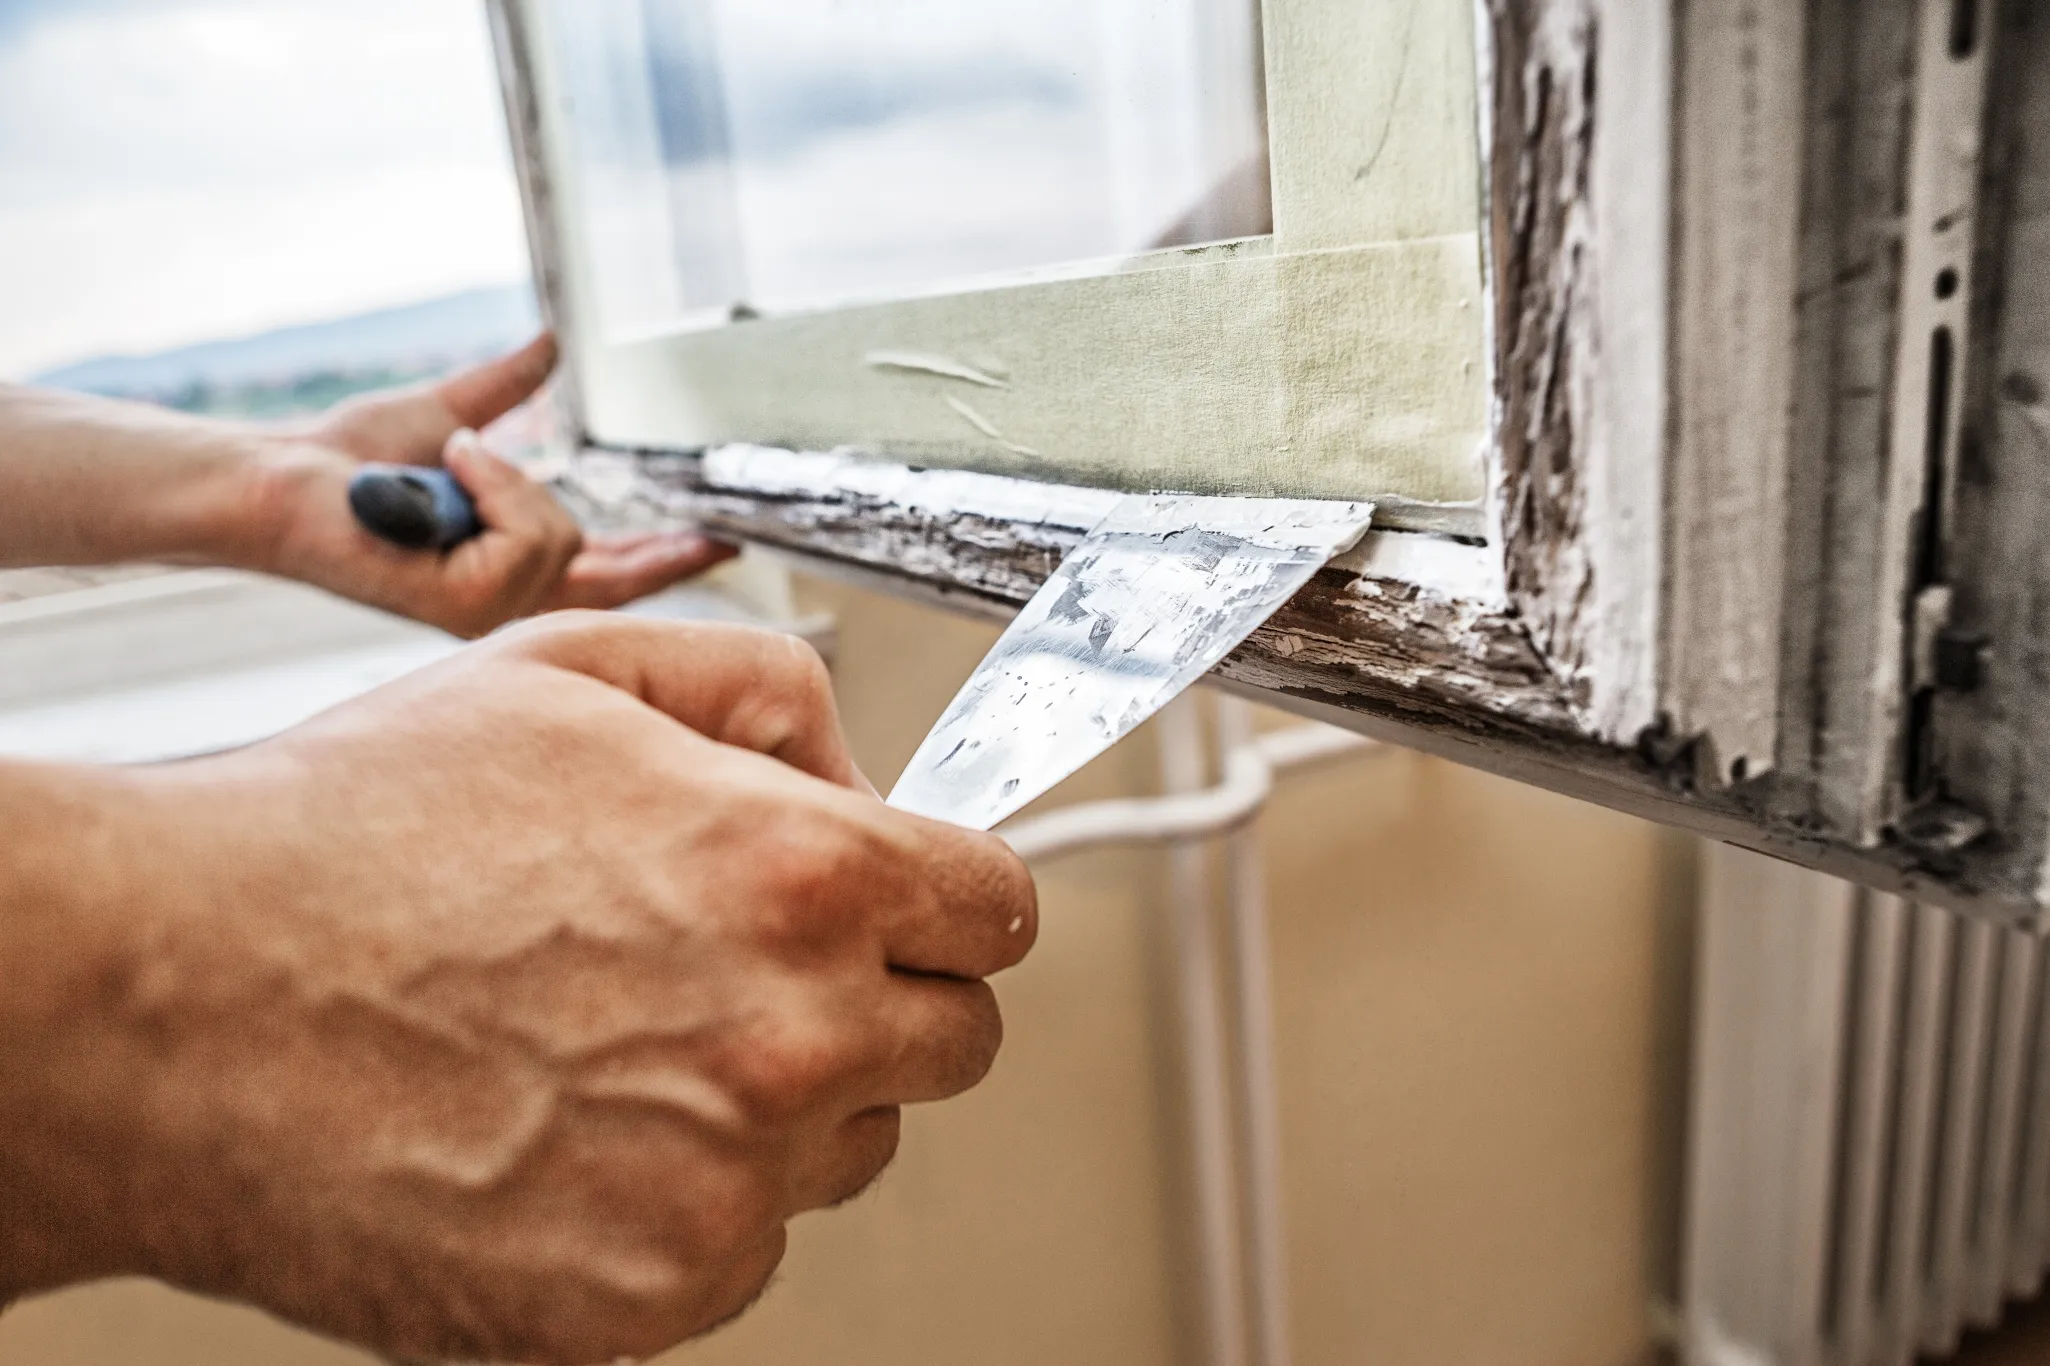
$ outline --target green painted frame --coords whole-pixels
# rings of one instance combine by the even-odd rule
[[[608,445],[677,450],[745,441],[811,449],[853,447],[922,463],[1098,486],[1309,497],[1396,496],[1417,502],[1477,505],[1483,496],[1487,410],[1475,44],[1468,0],[1266,0],[1263,15],[1275,208],[1274,236],[986,289],[819,312],[682,327],[663,335],[614,341],[579,302],[596,295],[579,213],[579,168],[562,118],[543,118],[537,151],[552,185],[567,338],[589,434]],[[547,36],[556,10],[544,0],[508,0],[530,34],[535,100],[559,111],[568,97]]]

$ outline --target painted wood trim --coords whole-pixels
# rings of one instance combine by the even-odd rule
[[[611,446],[682,448],[766,440],[803,450],[852,445],[900,460],[1104,487],[1373,501],[1389,493],[1450,505],[1479,501],[1487,421],[1480,315],[1485,307],[1477,233],[1323,251],[1222,257],[1157,269],[1048,281],[743,323],[609,346],[583,377],[591,436]]]
[[[1483,52],[1493,381],[1496,403],[1492,505],[1510,596],[1535,643],[1595,737],[1628,747],[1660,727],[1659,586],[1664,570],[1663,508],[1671,143],[1670,22],[1664,6],[1587,0],[1486,0]]]
[[[1666,508],[1668,570],[1664,586],[1664,709],[1677,733],[1702,737],[1702,769],[1724,782],[1759,776],[1776,767],[1781,742],[1780,673],[1794,404],[1803,175],[1806,163],[1807,11],[1803,6],[1754,0],[1701,0],[1683,7],[1678,74],[1678,175],[1675,246],[1676,296],[1686,302],[1673,316],[1674,406]]]
[[[486,6],[511,151],[520,188],[535,295],[544,325],[567,346],[582,334],[565,272],[570,258],[560,228],[562,213],[550,172],[543,113],[532,74],[537,57],[525,8],[508,0],[487,0]],[[563,432],[584,432],[584,407],[577,382],[578,366],[571,362],[561,366],[551,388]]]
[[[1391,182],[1398,171],[1443,173],[1448,156],[1479,167],[1472,131],[1472,98],[1472,17],[1461,0],[1408,0],[1361,9],[1350,0],[1269,0],[1265,21],[1277,50],[1309,81],[1339,82],[1347,71],[1386,68],[1274,108],[1271,129],[1279,222],[1273,252],[1201,253],[1175,269],[1119,269],[620,339],[569,313],[570,361],[578,372],[584,431],[609,445],[683,448],[762,440],[802,449],[854,444],[889,457],[1046,479],[1192,491],[1479,505],[1484,490],[1488,416],[1480,249],[1472,181],[1416,195]],[[561,119],[533,123],[524,156],[540,162],[562,295],[595,298],[575,212],[579,167]],[[550,18],[543,0],[492,0],[506,37],[524,41],[522,102],[553,106],[565,88],[550,45],[528,41]],[[870,364],[877,354],[942,357],[947,374]],[[1415,138],[1391,154],[1373,129]],[[948,381],[967,369],[998,381],[992,385]],[[1320,28],[1327,35],[1320,51],[1304,35]]]
[[[1373,734],[1945,906],[2032,924],[2046,898],[2038,836],[1980,842],[1881,838],[1852,816],[1869,797],[1869,743],[1834,720],[1869,697],[1870,617],[1845,606],[1867,600],[1879,558],[1863,482],[1877,464],[1867,430],[1894,420],[1889,395],[1858,377],[1892,366],[1895,299],[1884,245],[1884,201],[1904,169],[1887,162],[1888,110],[1905,96],[1858,65],[1886,66],[1887,24],[1913,0],[1756,0],[1815,25],[1795,74],[1776,64],[1776,99],[1798,90],[1796,275],[1777,267],[1776,295],[1688,340],[1672,327],[1700,283],[1675,267],[1674,242],[1689,209],[1751,188],[1681,174],[1686,112],[1675,100],[1745,49],[1677,41],[1674,6],[1610,0],[1481,0],[1489,347],[1494,430],[1485,539],[1453,576],[1425,552],[1335,568],[1221,670],[1224,683]],[[818,568],[952,607],[1001,616],[1021,603],[1086,526],[1092,491],[1030,483],[1037,511],[940,516],[916,489],[774,484],[712,459],[625,451],[657,516],[686,517],[788,550]],[[1668,469],[1668,433],[1715,383],[1745,327],[1760,328],[1794,382],[1783,444],[1762,467],[1785,492],[1784,564],[1742,564],[1726,530],[1671,515],[1685,484],[1734,480],[1740,467],[1701,441],[1695,466]],[[1676,639],[1682,622],[1713,623],[1751,583],[1780,624],[1757,639],[1763,664],[1728,644]],[[2010,765],[2029,795],[2019,814],[2043,810],[2040,746]],[[1739,707],[1714,696],[1717,654],[1746,668]],[[1772,754],[1775,771],[1731,786],[1727,755]],[[1432,538],[1382,535],[1375,545],[1451,545]],[[1856,29],[1851,51],[1829,35]]]
[[[663,519],[691,520],[718,532],[853,566],[947,598],[950,606],[1006,613],[1021,608],[1105,510],[1102,492],[979,475],[863,464],[872,482],[866,491],[845,473],[846,458],[735,450],[704,458],[646,455],[635,457],[634,499]],[[1341,561],[1256,635],[1224,668],[1226,676],[1344,704],[1373,704],[1453,726],[1480,716],[1519,734],[1578,737],[1576,715],[1519,623],[1474,590],[1491,578],[1487,551],[1401,533],[1376,533],[1379,544]]]
[[[1938,765],[1948,799],[1981,816],[1997,838],[1987,857],[1999,880],[2029,886],[2050,905],[2050,628],[2050,555],[2045,555],[2045,529],[2050,526],[2050,271],[2050,138],[2050,17],[2038,3],[1997,6],[1982,28],[1999,55],[1990,107],[1996,112],[1987,161],[1990,202],[1980,224],[1980,288],[1973,304],[1980,349],[1961,405],[1964,424],[1950,568],[1957,590],[1954,631],[1978,665],[1977,687],[1939,693],[1934,716]]]
[[[1691,752],[1656,741],[1621,747],[1589,734],[1578,706],[1536,649],[1485,548],[1409,533],[1375,533],[1361,551],[1338,562],[1220,668],[1217,683],[1311,718],[1928,902],[2020,924],[2033,923],[2034,905],[1904,849],[1862,849],[1773,814],[1754,787],[1717,790],[1698,783]],[[918,471],[863,462],[861,476],[832,468],[849,457],[769,451],[724,451],[705,457],[601,451],[587,454],[586,498],[638,521],[685,521],[790,553],[813,572],[986,619],[1009,619],[1101,514],[1105,493],[954,471]]]
[[[1911,808],[1936,794],[1908,790],[1904,772],[1914,761],[1903,752],[1921,743],[1911,732],[1928,721],[1912,713],[1914,695],[1932,686],[1915,663],[1917,629],[1933,630],[1950,623],[1926,620],[1932,595],[1951,591],[1948,557],[1971,365],[1981,354],[1974,337],[1981,223],[1979,213],[1994,16],[1993,0],[1956,0],[1977,12],[1980,40],[1968,55],[1952,52],[1954,4],[1924,4],[1917,28],[1914,113],[1908,157],[1892,416],[1880,524],[1879,574],[1867,607],[1876,644],[1869,696],[1864,808],[1859,814],[1866,835],[1898,822]],[[1947,356],[1938,360],[1938,335],[1947,340]],[[2017,272],[2040,268],[2016,262]],[[1947,292],[1937,281],[1949,275]]]
[[[1584,708],[1595,708],[1600,679],[1594,656],[1595,624],[1583,614],[1596,589],[1599,568],[1585,552],[1589,496],[1582,459],[1594,358],[1587,182],[1592,163],[1594,72],[1598,29],[1591,8],[1578,5],[1489,0],[1492,102],[1488,144],[1489,222],[1496,430],[1493,477],[1497,543],[1503,547],[1507,591],[1560,684]]]
[[[1899,224],[1905,189],[1907,131],[1912,115],[1912,32],[1918,0],[1821,0],[1809,7],[1810,34],[1795,371],[1781,666],[1783,734],[1777,774],[1790,802],[1821,828],[1858,831],[1870,801],[1865,761],[1871,708],[1867,693],[1877,646],[1869,623],[1872,586],[1881,577],[1878,509],[1887,455],[1900,276]]]

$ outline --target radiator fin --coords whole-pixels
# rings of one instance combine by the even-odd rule
[[[1699,973],[1687,1224],[1686,1357],[1698,1366],[1754,1361],[1775,1366],[1902,1366],[1954,1354],[1967,1331],[1997,1327],[2011,1304],[2038,1297],[2050,1272],[2050,948],[2032,936],[1902,901],[1733,850],[1713,851],[1706,873]]]

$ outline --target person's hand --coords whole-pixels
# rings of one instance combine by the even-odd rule
[[[540,486],[483,446],[475,433],[532,396],[551,374],[557,357],[554,340],[545,335],[521,351],[438,383],[366,396],[342,404],[309,428],[289,434],[254,468],[257,476],[247,513],[260,567],[474,638],[515,619],[564,608],[612,608],[646,596],[731,557],[734,550],[695,533],[646,534],[585,539],[571,516]],[[363,463],[445,465],[474,498],[486,533],[444,554],[399,549],[362,530],[350,512],[345,489]]]
[[[1030,876],[1001,841],[893,812],[875,797],[846,752],[822,665],[802,644],[765,633],[578,615],[527,625],[260,747],[187,765],[126,774],[90,799],[100,911],[46,951],[78,958],[64,992],[12,985],[0,1026],[0,1181],[46,1193],[18,1247],[44,1247],[45,1279],[140,1273],[256,1306],[399,1357],[582,1365],[650,1354],[719,1324],[753,1302],[783,1254],[787,1219],[850,1198],[874,1180],[897,1148],[901,1105],[952,1097],[985,1076],[1001,1040],[999,1009],[985,978],[1020,961],[1038,929]]]

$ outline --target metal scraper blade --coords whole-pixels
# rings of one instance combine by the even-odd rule
[[[917,753],[889,800],[899,809],[975,829],[992,829],[1116,744],[1213,669],[1292,598],[1330,560],[1355,546],[1371,526],[1372,504],[1155,495],[1125,497],[1070,555],[999,641]]]

